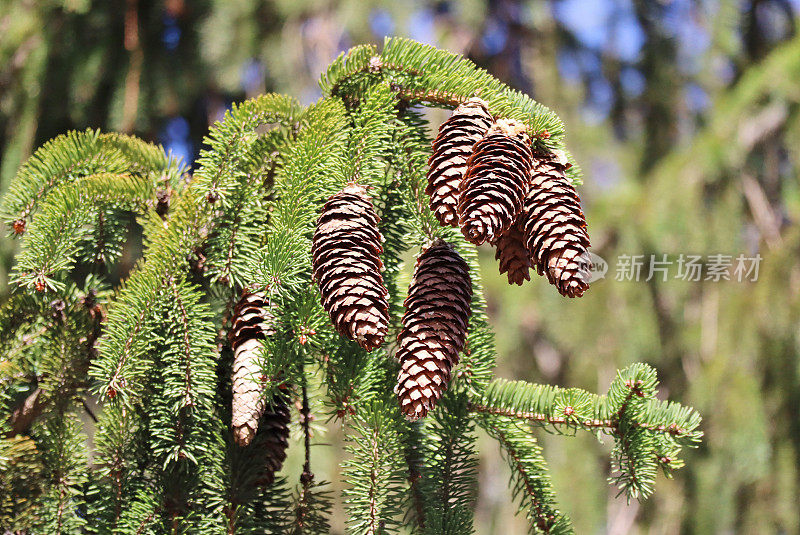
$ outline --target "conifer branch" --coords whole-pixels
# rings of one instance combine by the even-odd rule
[[[184,379],[183,407],[189,407],[193,405],[192,392],[191,362],[192,356],[192,345],[190,339],[190,326],[187,311],[174,280],[170,278],[168,283],[179,310],[183,336],[183,356],[185,372]]]
[[[563,389],[542,385],[534,385],[519,381],[494,380],[478,400],[470,402],[469,408],[475,413],[509,417],[553,428],[558,431],[581,429],[594,432],[601,431],[613,437],[616,444],[614,455],[615,474],[612,480],[630,497],[647,497],[652,491],[656,464],[668,471],[683,466],[678,456],[683,447],[695,447],[702,436],[699,415],[691,409],[655,399],[656,377],[653,369],[645,365],[633,365],[617,374],[606,396],[599,396],[577,389]]]
[[[25,162],[9,185],[8,192],[4,198],[0,210],[7,225],[13,226],[18,235],[26,230],[26,222],[38,205],[49,196],[49,192],[60,184],[96,174],[117,175],[129,174],[141,177],[148,176],[152,178],[170,177],[171,181],[176,182],[183,169],[165,155],[161,148],[129,136],[117,134],[101,134],[93,129],[82,132],[73,132],[57,137],[41,147]]]
[[[212,203],[219,201],[225,202],[228,195],[232,193],[232,185],[238,182],[244,172],[243,165],[251,148],[259,139],[257,128],[274,124],[290,130],[297,130],[302,119],[301,109],[294,99],[277,94],[265,94],[232,107],[225,115],[224,119],[215,124],[206,140],[209,148],[203,151],[198,161],[200,168],[197,173],[195,194],[200,202],[205,201]]]
[[[400,464],[400,445],[396,426],[399,420],[392,414],[395,403],[376,400],[370,403],[362,403],[359,411],[350,422],[353,432],[349,434],[348,450],[353,454],[353,458],[343,464],[345,476],[350,486],[345,490],[346,502],[349,514],[348,528],[351,533],[367,533],[371,535],[397,532],[401,515],[400,505],[402,501],[404,479]]]
[[[544,425],[551,425],[555,427],[568,426],[578,426],[588,430],[597,429],[611,432],[614,428],[614,423],[610,420],[581,420],[577,422],[569,416],[551,416],[546,414],[521,411],[516,411],[512,409],[488,406],[477,403],[470,403],[469,407],[472,412],[508,417]]]
[[[52,192],[42,207],[41,213],[35,218],[24,240],[13,278],[17,284],[42,291],[46,288],[54,289],[64,287],[58,279],[59,273],[69,270],[74,264],[78,251],[81,228],[90,221],[93,211],[110,203],[136,211],[143,210],[147,199],[152,196],[152,182],[135,176],[103,173],[60,186]]]
[[[310,457],[311,446],[310,442],[311,438],[310,427],[310,412],[307,391],[307,387],[304,380],[301,386],[302,395],[300,412],[301,424],[303,435],[304,459],[303,467],[300,479],[301,488],[297,505],[296,506],[296,516],[295,523],[298,533],[305,533],[304,529],[307,523],[306,517],[309,515],[310,499],[310,490],[313,483],[314,476],[311,470]]]
[[[441,408],[434,412],[435,417],[426,429],[434,445],[428,459],[428,470],[423,474],[428,495],[425,511],[426,530],[431,533],[470,533],[473,529],[472,511],[474,496],[474,477],[476,468],[474,423],[468,416],[465,396],[450,390],[446,396],[442,398]]]
[[[551,486],[545,460],[542,456],[541,449],[529,432],[521,428],[518,423],[505,417],[488,416],[477,419],[478,424],[499,441],[512,470],[515,496],[519,499],[521,507],[526,509],[526,514],[531,524],[531,531],[548,534],[571,533],[572,529],[570,519],[558,510],[555,500],[555,494]]]
[[[469,61],[455,54],[403,38],[387,38],[382,51],[378,56],[372,47],[358,47],[336,58],[321,80],[320,85],[325,94],[336,95],[357,90],[380,76],[389,81],[400,97],[410,101],[421,102],[452,108],[474,96],[479,96],[489,103],[490,109],[494,115],[518,120],[526,124],[530,135],[544,148],[549,150],[563,148],[564,126],[552,111],[523,94],[509,88]]]
[[[349,533],[397,533],[404,513],[415,522],[413,532],[459,534],[472,532],[477,423],[501,444],[512,471],[512,487],[534,530],[549,533],[570,533],[569,520],[558,510],[541,452],[527,423],[566,433],[581,429],[614,437],[613,479],[630,498],[650,495],[658,466],[668,472],[681,466],[680,451],[700,441],[700,418],[693,409],[655,399],[656,372],[643,364],[619,372],[606,395],[520,382],[492,381],[496,352],[480,281],[477,250],[452,227],[442,228],[430,210],[425,188],[431,145],[429,124],[413,105],[421,102],[449,109],[478,94],[496,117],[521,121],[540,150],[564,149],[563,123],[549,109],[504,85],[462,57],[405,39],[389,39],[379,54],[373,46],[357,47],[336,59],[319,82],[325,98],[305,109],[288,97],[268,94],[235,106],[211,129],[193,178],[182,181],[184,170],[158,147],[130,137],[89,131],[61,136],[38,150],[20,170],[3,202],[2,215],[24,239],[14,277],[23,290],[57,290],[57,300],[22,292],[0,310],[0,347],[8,362],[0,382],[0,406],[9,408],[16,392],[31,392],[28,416],[1,422],[5,434],[31,415],[45,393],[48,403],[32,429],[51,484],[37,501],[46,530],[69,533],[89,529],[119,532],[257,532],[328,533],[330,497],[312,473],[309,383],[320,364],[329,406],[345,425],[347,447],[353,456],[344,464]],[[230,413],[229,360],[220,359],[234,288],[266,289],[281,315],[258,355],[265,397],[287,382],[301,387],[302,473],[293,498],[281,480],[267,488],[255,480],[258,440],[246,448],[234,445],[225,415]],[[463,277],[440,282],[437,293],[454,287],[468,294],[467,270],[474,294],[455,304],[460,331],[450,333],[448,358],[460,365],[436,378],[448,388],[423,424],[403,421],[392,393],[399,367],[391,357],[403,309],[428,304],[404,300],[402,265],[410,248],[424,247],[441,238],[457,251]],[[343,232],[326,252],[360,258],[335,266],[344,292],[320,305],[323,284],[312,285],[311,240],[322,205],[349,185],[364,186],[375,210],[349,234]],[[144,230],[145,255],[118,290],[82,295],[68,274],[76,264],[116,258],[125,237],[131,211]],[[358,316],[380,333],[364,349],[338,336],[327,319],[334,300],[348,313],[360,296],[353,288],[367,289],[386,317]],[[59,418],[83,404],[87,365],[104,404],[98,416],[93,467],[89,470],[75,418]],[[419,346],[442,336],[422,312],[418,317]],[[366,256],[368,284],[345,273]],[[209,268],[200,270],[193,258],[202,254]],[[100,279],[93,275],[85,285],[95,287]]]
[[[408,494],[406,498],[406,514],[404,519],[406,524],[411,524],[411,533],[427,533],[427,511],[429,506],[428,499],[432,490],[430,478],[428,476],[429,461],[432,449],[424,420],[402,422],[399,426],[399,436],[405,467],[405,475],[408,486]]]

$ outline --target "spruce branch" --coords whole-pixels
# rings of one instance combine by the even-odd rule
[[[91,221],[94,210],[110,205],[142,212],[146,202],[153,194],[151,181],[136,176],[102,173],[59,186],[49,195],[26,235],[12,279],[18,285],[42,291],[46,288],[61,289],[64,285],[58,280],[60,274],[71,269],[76,261],[83,226]],[[98,244],[91,244],[93,249]]]
[[[161,148],[129,136],[118,134],[102,134],[94,129],[81,132],[72,132],[55,138],[38,149],[22,166],[12,181],[0,207],[5,222],[19,234],[25,232],[27,220],[42,201],[48,197],[49,192],[60,184],[96,174],[118,175],[127,174],[143,177],[147,176],[154,180],[165,176],[175,183],[184,170],[181,166],[166,156]]]
[[[259,139],[258,128],[275,124],[289,132],[298,129],[303,119],[301,109],[294,99],[276,94],[266,94],[246,101],[231,108],[222,120],[217,122],[206,139],[207,149],[203,150],[198,161],[200,168],[197,173],[195,195],[198,201],[213,203],[220,201],[224,204],[237,183],[241,184],[247,157],[252,147]]]
[[[409,221],[410,231],[414,233],[410,237],[409,241],[420,245],[439,237],[438,223],[429,209],[427,200],[425,196],[425,176],[431,141],[427,131],[427,123],[417,111],[410,109],[398,109],[395,130],[395,143],[396,149],[393,156],[393,166],[397,171],[403,187],[402,189],[407,212],[412,216]]]
[[[399,435],[404,459],[407,469],[406,473],[409,489],[407,518],[411,518],[414,533],[426,533],[426,480],[423,475],[426,469],[426,461],[429,454],[429,448],[426,442],[426,438],[424,421],[418,420],[413,422],[407,422],[399,427]]]
[[[507,417],[525,421],[563,433],[579,429],[607,434],[615,440],[613,481],[631,498],[645,498],[652,493],[656,467],[661,466],[667,473],[683,465],[678,456],[683,447],[696,447],[703,434],[699,431],[700,417],[693,409],[655,399],[655,391],[657,383],[655,370],[644,364],[635,364],[619,372],[611,385],[607,395],[599,396],[577,389],[565,389],[544,385],[535,385],[519,381],[497,380],[491,383],[483,394],[470,402],[469,409],[475,413]]]
[[[86,471],[88,466],[86,461],[84,445],[80,431],[80,425],[75,416],[66,410],[66,406],[63,402],[57,404],[57,409],[44,421],[40,423],[34,431],[33,435],[42,456],[43,476],[48,483],[40,506],[42,527],[43,531],[60,535],[80,531],[86,524],[86,519],[82,517],[81,512],[84,508],[83,497],[81,489],[87,477]]]
[[[266,242],[263,230],[269,223],[269,203],[273,195],[274,179],[279,163],[279,149],[288,143],[289,138],[286,132],[276,129],[261,137],[251,148],[251,152],[243,161],[243,170],[229,195],[228,202],[214,204],[214,229],[210,230],[207,242],[202,249],[206,257],[207,275],[211,280],[233,288],[247,286],[252,277],[253,259],[257,258]]]
[[[294,535],[323,535],[329,532],[330,528],[328,518],[331,506],[330,492],[324,488],[328,485],[323,482],[315,482],[310,462],[311,440],[311,432],[310,425],[311,419],[310,408],[305,380],[303,379],[302,387],[301,426],[303,431],[304,453],[304,459],[303,470],[300,477],[300,484],[295,501],[293,524],[290,531]]]
[[[403,501],[404,479],[400,463],[400,445],[397,430],[398,419],[393,400],[389,398],[361,404],[358,412],[350,421],[351,431],[348,435],[348,449],[353,457],[343,464],[344,474],[349,486],[344,492],[349,515],[348,527],[349,533],[363,533],[373,535],[385,533],[397,533],[402,515],[400,507]]]
[[[389,39],[380,53],[372,46],[357,47],[335,60],[319,82],[325,97],[306,109],[287,97],[268,94],[235,106],[211,129],[193,178],[160,148],[128,136],[89,131],[61,136],[42,148],[21,168],[3,204],[3,217],[24,239],[14,279],[24,289],[0,309],[0,406],[7,410],[23,402],[18,419],[0,421],[4,435],[31,419],[43,404],[32,434],[43,454],[36,477],[48,483],[29,490],[44,531],[65,533],[86,529],[119,533],[179,533],[330,532],[331,497],[312,472],[309,382],[324,376],[328,408],[343,421],[350,458],[344,465],[349,533],[398,532],[404,512],[416,533],[472,533],[476,470],[476,423],[499,442],[512,470],[511,486],[534,531],[569,533],[569,521],[557,508],[541,451],[530,433],[530,424],[567,434],[584,430],[614,438],[613,479],[630,498],[649,496],[658,466],[668,473],[681,466],[680,451],[700,441],[699,417],[693,409],[655,399],[656,372],[643,364],[621,370],[606,394],[492,379],[496,352],[480,281],[476,249],[453,228],[441,228],[430,210],[425,191],[431,128],[417,104],[451,108],[478,94],[495,117],[522,121],[539,150],[564,149],[563,123],[550,110],[504,85],[462,57],[405,39]],[[398,332],[405,293],[401,268],[408,254],[442,238],[468,263],[473,293],[469,323],[466,345],[446,394],[425,422],[404,421],[391,394],[398,371],[391,334]],[[268,487],[258,482],[259,452],[234,446],[230,430],[230,352],[222,341],[233,294],[239,287],[266,292],[280,311],[274,334],[265,339],[257,363],[267,399],[288,383],[301,387],[300,423],[305,457],[296,496],[290,497],[283,479]],[[378,215],[364,235],[385,237],[381,259],[390,317],[386,342],[369,353],[336,335],[311,279],[311,238],[321,206],[335,193],[354,183],[367,189]],[[79,263],[115,259],[134,213],[143,227],[145,254],[118,290],[79,294],[68,275]],[[102,400],[90,469],[73,413],[85,399],[87,369]],[[0,438],[0,467],[12,447],[13,459],[25,459],[25,437]],[[35,294],[49,288],[58,292],[57,300]]]
[[[563,148],[564,127],[562,122],[552,111],[521,93],[511,89],[461,56],[404,38],[386,38],[382,52],[378,56],[372,47],[359,47],[339,56],[332,64],[320,81],[320,86],[324,94],[332,95],[351,94],[380,76],[389,82],[400,98],[410,102],[422,102],[448,108],[453,108],[474,96],[479,96],[489,103],[493,115],[518,120],[527,125],[529,134],[541,148],[550,150]]]
[[[384,176],[387,162],[383,157],[391,152],[392,142],[392,126],[391,122],[394,115],[393,111],[395,100],[387,85],[378,83],[367,89],[363,100],[358,110],[351,114],[353,128],[350,133],[348,145],[348,156],[344,162],[346,166],[342,173],[348,180],[366,186],[374,186]]]
[[[450,390],[442,399],[440,407],[434,412],[435,418],[425,427],[433,445],[428,458],[427,470],[423,474],[427,498],[425,510],[425,533],[471,534],[474,530],[472,512],[475,493],[475,475],[477,464],[475,445],[474,421],[469,417],[465,395]]]
[[[520,510],[524,509],[530,523],[531,532],[551,534],[560,534],[572,533],[571,521],[566,515],[558,510],[545,461],[540,448],[529,430],[523,428],[519,422],[504,416],[486,415],[476,419],[478,424],[500,443],[512,471],[513,491],[514,496],[520,503]]]

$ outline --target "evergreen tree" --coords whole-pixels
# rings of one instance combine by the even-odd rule
[[[519,201],[503,208],[508,224],[523,216],[521,202],[530,187],[522,178],[533,155],[565,153],[563,124],[554,113],[456,55],[405,39],[388,39],[380,53],[372,46],[355,47],[335,60],[319,82],[324,97],[305,109],[291,98],[267,93],[233,107],[211,130],[196,172],[191,176],[158,147],[128,136],[87,131],[60,136],[40,148],[18,171],[1,206],[4,220],[22,240],[13,276],[17,290],[0,310],[2,437],[0,441],[0,525],[5,531],[32,533],[328,533],[333,496],[313,472],[312,410],[329,416],[346,432],[349,457],[343,464],[344,498],[350,533],[471,533],[476,475],[476,428],[498,440],[511,468],[513,493],[533,532],[571,533],[571,521],[558,506],[541,449],[531,433],[536,426],[567,435],[583,430],[614,440],[611,480],[628,499],[650,497],[658,470],[668,475],[682,465],[681,450],[698,444],[700,416],[690,408],[656,398],[656,370],[638,363],[617,372],[606,394],[494,378],[494,337],[488,325],[475,248],[457,229],[440,226],[425,194],[431,143],[421,105],[452,109],[479,95],[495,121],[515,121],[525,149],[505,159]],[[408,411],[395,395],[399,374],[406,385],[412,373],[437,385],[422,411]],[[136,224],[143,228],[143,256],[120,285],[108,276]],[[298,424],[304,460],[298,482],[279,472],[289,420]],[[232,398],[246,391],[261,396],[246,442],[231,427]],[[423,252],[406,302],[402,259],[409,252]],[[560,193],[581,182],[578,165],[561,170]],[[234,364],[247,333],[247,366]],[[247,323],[255,302],[265,311],[251,314],[270,328]],[[236,308],[243,291],[259,299]],[[446,303],[441,294],[455,290],[459,299]],[[403,367],[394,360],[399,333]],[[241,389],[241,372],[256,368]],[[89,409],[92,394],[100,398],[100,409]],[[431,317],[452,320],[440,329]],[[226,340],[233,323],[235,347]],[[81,426],[83,413],[97,421]],[[573,221],[559,239],[568,240]]]

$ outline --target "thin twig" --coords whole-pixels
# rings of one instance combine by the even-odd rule
[[[591,429],[599,429],[615,435],[618,431],[618,427],[613,420],[607,419],[576,420],[565,417],[551,416],[540,413],[517,411],[473,403],[470,403],[468,407],[471,412],[499,415],[542,424],[576,426]],[[689,434],[689,430],[673,425],[667,426],[650,424],[640,421],[636,426],[652,432],[668,433],[673,436],[681,436]]]
[[[81,398],[81,403],[84,408],[86,412],[94,422],[94,423],[98,423],[99,420],[92,410],[87,404],[85,399]]]

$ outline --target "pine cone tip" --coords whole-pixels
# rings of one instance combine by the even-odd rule
[[[512,137],[517,137],[529,144],[530,139],[527,133],[527,128],[524,124],[512,119],[508,119],[500,118],[491,126],[486,135],[489,135],[499,133]]]
[[[233,432],[234,440],[238,446],[243,447],[247,447],[252,441],[255,436],[255,430],[247,426],[233,427]]]
[[[488,112],[488,103],[479,97],[475,96],[470,98],[466,101],[460,104],[458,108],[480,108]]]
[[[356,182],[350,182],[339,192],[341,193],[352,194],[362,196],[367,196],[368,192],[366,187]]]

